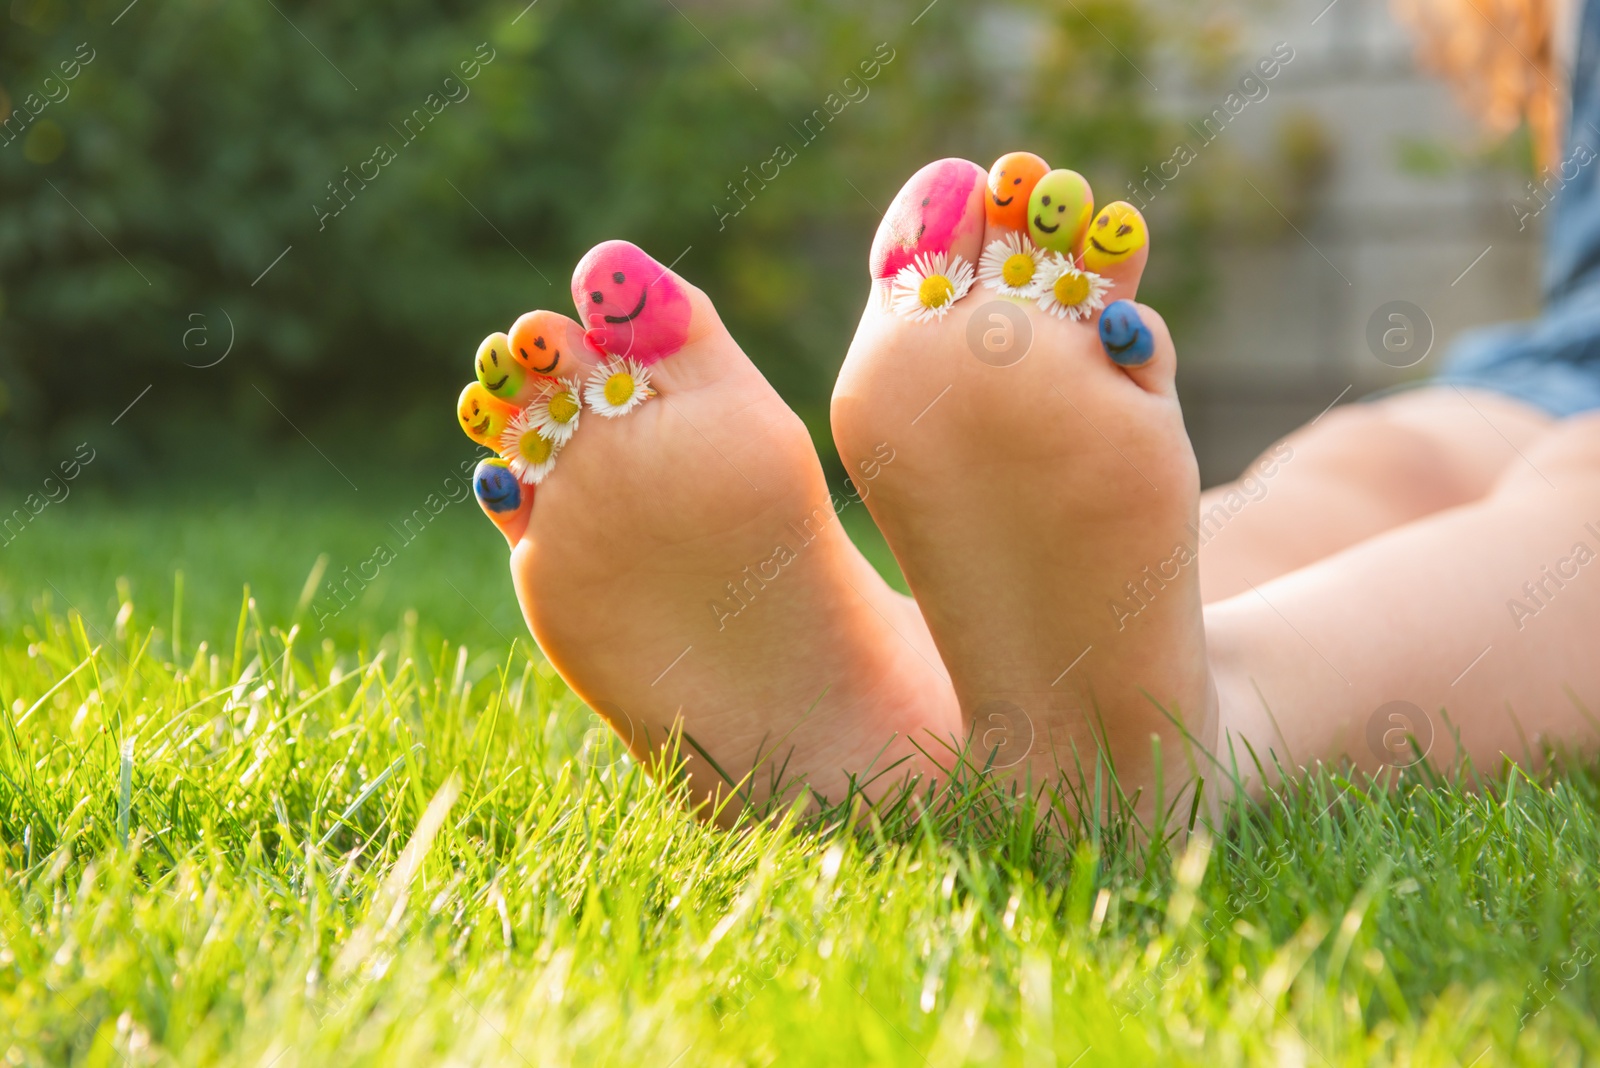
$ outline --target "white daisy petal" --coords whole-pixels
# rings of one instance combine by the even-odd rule
[[[974,278],[973,266],[960,255],[925,254],[917,256],[896,274],[889,295],[890,308],[897,314],[911,321],[940,320],[947,314],[951,306],[970,291]]]
[[[989,243],[980,259],[977,275],[979,281],[1002,295],[1031,299],[1038,295],[1045,266],[1045,251],[1033,245],[1024,235],[1014,232]]]
[[[577,427],[582,408],[578,385],[574,382],[561,380],[557,388],[536,399],[527,410],[534,428],[540,436],[560,445],[570,440]]]
[[[584,389],[584,398],[590,408],[602,417],[613,418],[625,415],[656,394],[649,386],[651,374],[649,368],[632,358],[618,357],[607,361],[592,373]]]
[[[1104,298],[1111,284],[1099,274],[1078,268],[1069,257],[1055,255],[1046,260],[1040,279],[1036,299],[1040,308],[1058,318],[1082,321],[1104,306]]]
[[[499,453],[515,476],[525,484],[535,485],[543,481],[553,469],[562,446],[540,434],[536,427],[531,406],[513,417],[508,423],[501,440]]]

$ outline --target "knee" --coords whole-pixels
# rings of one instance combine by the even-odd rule
[[[1338,482],[1359,484],[1367,496],[1393,500],[1398,506],[1423,512],[1451,505],[1467,492],[1451,459],[1436,438],[1390,412],[1384,403],[1347,405],[1330,411],[1315,424],[1290,438],[1297,462],[1302,453],[1309,465],[1329,472]]]
[[[1548,488],[1551,483],[1560,488],[1563,480],[1600,480],[1600,411],[1567,418],[1555,423],[1524,451],[1525,463],[1515,464],[1506,471],[1497,489],[1515,490],[1528,487]]]

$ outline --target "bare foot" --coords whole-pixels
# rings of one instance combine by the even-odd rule
[[[866,456],[878,441],[893,440],[896,459],[875,482],[867,503],[902,566],[954,683],[966,729],[995,762],[1039,783],[1091,773],[1097,749],[1106,751],[1126,792],[1144,789],[1139,808],[1148,815],[1155,802],[1152,736],[1160,738],[1167,805],[1190,775],[1184,729],[1210,747],[1217,707],[1207,663],[1195,556],[1198,472],[1174,388],[1175,354],[1166,326],[1156,313],[1132,301],[1148,252],[1145,222],[1132,207],[1118,202],[1095,213],[1089,185],[1071,171],[1050,171],[1038,157],[1012,153],[986,172],[966,160],[944,159],[917,172],[891,206],[874,243],[872,294],[834,392],[832,411],[835,439],[847,464]],[[987,250],[991,258],[964,296],[964,264],[977,266]]]
[[[657,751],[680,726],[693,790],[701,800],[723,794],[750,775],[749,800],[766,801],[780,772],[785,796],[802,781],[825,798],[844,794],[850,773],[874,775],[903,760],[876,788],[922,768],[914,743],[934,752],[960,729],[954,696],[915,604],[887,586],[845,535],[807,431],[729,336],[706,295],[632,245],[614,240],[594,248],[575,269],[571,291],[584,325],[550,311],[533,312],[483,343],[476,364],[480,382],[463,393],[460,414],[464,430],[508,459],[481,463],[474,481],[480,503],[512,546],[511,572],[526,620],[545,656],[579,696],[607,719],[638,757]],[[891,445],[871,442],[863,453],[879,476],[899,462]]]

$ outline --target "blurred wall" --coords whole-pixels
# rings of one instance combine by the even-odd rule
[[[1435,371],[1452,338],[1471,325],[1533,315],[1538,307],[1540,225],[1520,231],[1511,204],[1527,191],[1524,141],[1490,147],[1444,86],[1416,69],[1409,38],[1379,0],[1298,0],[1246,20],[1251,27],[1243,55],[1266,54],[1275,42],[1288,42],[1297,53],[1260,103],[1252,103],[1223,135],[1249,167],[1277,160],[1303,172],[1301,189],[1268,186],[1245,170],[1227,183],[1241,203],[1268,208],[1264,226],[1219,226],[1209,259],[1216,288],[1209,314],[1199,314],[1178,339],[1186,414],[1207,485],[1233,477],[1269,442],[1327,408]],[[1367,337],[1369,323],[1382,306],[1400,300],[1419,308],[1413,351],[1378,359]],[[1419,356],[1429,321],[1434,335],[1430,352],[1411,368],[1394,367]],[[1210,98],[1190,91],[1185,109],[1204,113]],[[1384,316],[1384,330],[1404,327]]]

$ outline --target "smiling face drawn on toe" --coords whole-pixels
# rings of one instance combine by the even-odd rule
[[[1002,156],[994,163],[987,177],[986,217],[989,227],[1003,226],[1015,230],[1026,230],[1028,225],[1028,206],[1033,190],[1039,181],[1049,170],[1048,164],[1039,156],[1028,152],[1012,152]]]
[[[587,330],[584,340],[593,347],[614,356],[629,356],[646,365],[679,351],[687,339],[691,308],[686,291],[670,271],[636,246],[622,241],[608,241],[591,250],[574,271],[572,294]]]
[[[499,513],[514,511],[521,505],[522,491],[520,481],[509,471],[507,461],[497,458],[481,461],[475,470],[473,484],[476,497],[488,511]]]
[[[644,312],[649,295],[647,287],[641,287],[638,301],[632,311],[626,315],[604,315],[604,321],[611,324],[618,324],[631,322]],[[619,285],[625,282],[625,276],[623,272],[614,272],[612,280]],[[601,302],[604,295],[597,291],[590,295],[597,303]]]
[[[1150,330],[1143,322],[1136,304],[1125,299],[1112,302],[1103,311],[1098,328],[1103,347],[1110,358],[1120,366],[1131,367],[1142,365],[1153,356],[1154,339]]]
[[[509,401],[516,396],[522,387],[526,373],[511,357],[510,341],[505,333],[490,334],[480,345],[473,365],[479,382],[493,396]]]
[[[1064,169],[1050,170],[1038,180],[1027,203],[1027,226],[1031,239],[1041,248],[1070,254],[1079,243],[1093,213],[1093,195],[1087,181],[1075,171]]]
[[[1085,268],[1098,273],[1111,266],[1124,262],[1147,244],[1148,232],[1142,216],[1132,205],[1119,201],[1106,206],[1094,220],[1083,244],[1082,257]]]
[[[562,361],[569,363],[573,358],[570,354],[571,346],[579,340],[576,324],[555,312],[541,310],[526,313],[518,318],[509,332],[509,345],[513,359],[529,374],[550,378],[559,377],[572,369]]]
[[[492,396],[482,383],[472,382],[462,392],[458,400],[458,421],[467,435],[480,444],[490,448],[497,448],[509,418],[517,412],[514,407]]]

